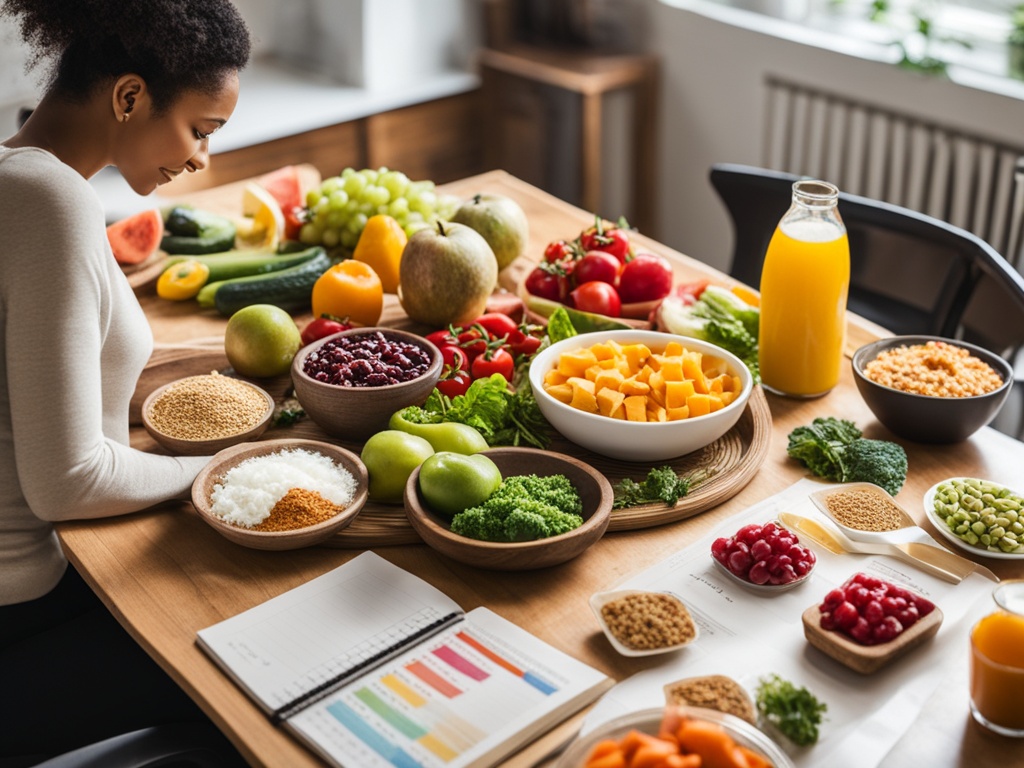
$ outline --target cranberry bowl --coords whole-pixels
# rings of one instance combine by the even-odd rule
[[[309,418],[326,433],[343,441],[360,442],[377,432],[386,429],[391,415],[397,410],[425,402],[439,380],[442,367],[442,354],[431,342],[410,332],[380,327],[349,329],[318,340],[299,350],[292,363],[291,375],[296,397]]]

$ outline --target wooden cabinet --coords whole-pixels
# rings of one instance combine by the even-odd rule
[[[479,91],[474,91],[378,114],[211,156],[209,167],[203,173],[182,175],[160,190],[161,195],[180,195],[255,176],[290,164],[307,163],[317,168],[323,178],[339,174],[345,167],[364,168],[387,166],[404,172],[414,179],[429,179],[441,184],[484,171],[480,130]]]

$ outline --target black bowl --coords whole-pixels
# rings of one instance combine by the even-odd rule
[[[907,335],[883,339],[863,346],[856,351],[852,359],[852,366],[858,390],[869,407],[879,421],[896,435],[921,443],[954,443],[964,440],[993,419],[1005,401],[1013,383],[1013,371],[1008,362],[990,351],[963,341],[932,336]],[[882,352],[897,347],[923,344],[929,341],[941,341],[964,349],[993,368],[1003,380],[1002,385],[993,391],[979,396],[961,397],[937,397],[909,393],[876,383],[864,374],[864,367]]]

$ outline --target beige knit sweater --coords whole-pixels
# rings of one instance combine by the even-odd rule
[[[43,149],[10,149],[0,146],[0,455],[0,606],[41,597],[57,584],[67,565],[51,523],[58,521],[113,516],[140,510],[166,499],[186,496],[194,477],[208,459],[202,457],[176,458],[143,453],[129,447],[128,406],[139,376],[152,351],[152,335],[141,308],[115,260],[107,240],[102,206],[91,186],[82,176]]]

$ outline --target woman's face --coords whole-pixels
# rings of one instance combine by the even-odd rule
[[[124,126],[124,134],[115,149],[114,163],[133,190],[138,194],[147,195],[159,185],[166,183],[182,172],[192,172],[204,169],[209,161],[209,137],[229,119],[237,103],[239,84],[237,72],[231,72],[224,77],[221,88],[214,94],[187,90],[164,112],[153,116],[149,98],[137,102]]]

